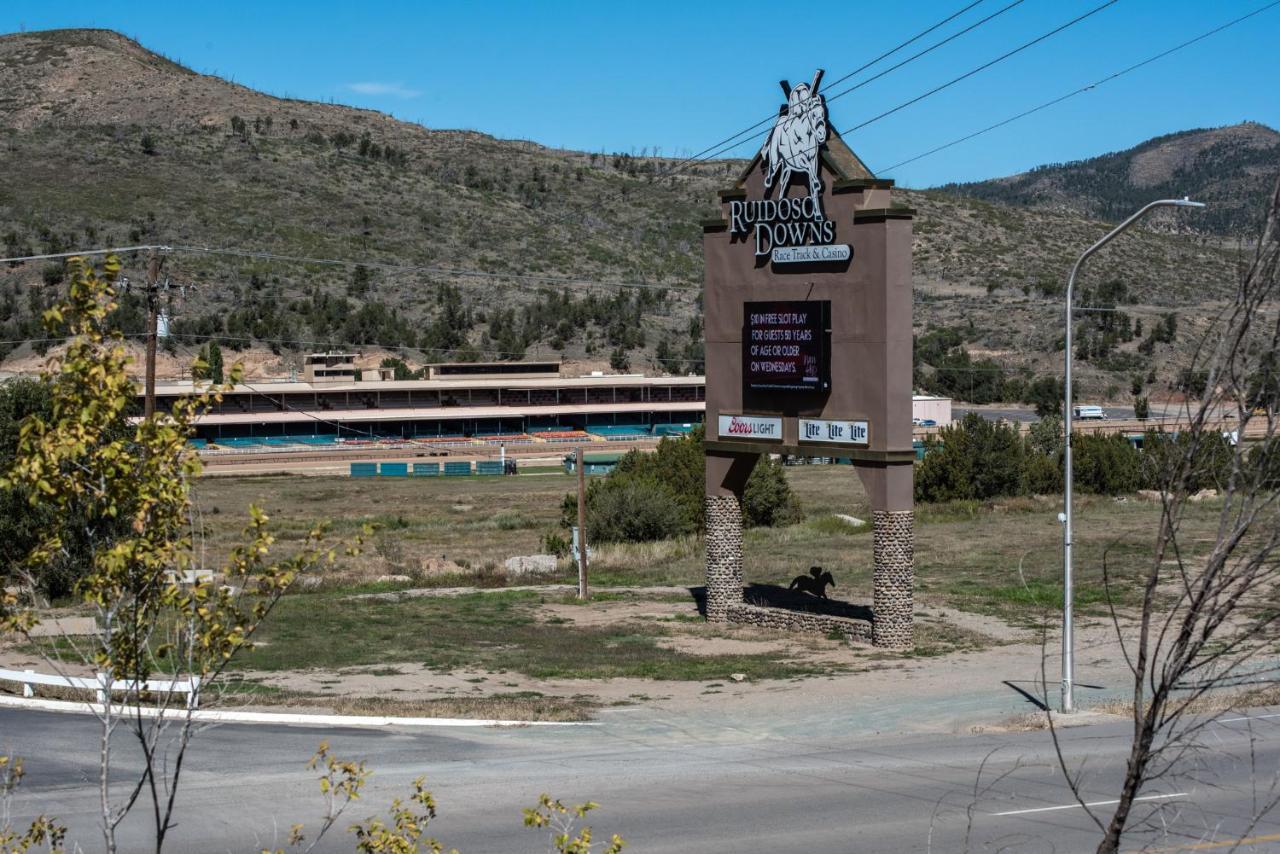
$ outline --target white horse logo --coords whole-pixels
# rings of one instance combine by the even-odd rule
[[[826,104],[817,91],[824,71],[818,70],[811,84],[799,83],[792,89],[785,80],[781,84],[788,97],[787,107],[780,114],[761,151],[766,192],[780,172],[779,198],[785,197],[793,172],[806,174],[816,220],[823,218],[819,197],[823,186],[819,174],[820,150],[827,138]]]

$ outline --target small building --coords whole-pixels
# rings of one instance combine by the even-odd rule
[[[583,459],[584,471],[586,475],[607,475],[613,470],[624,455],[621,451],[612,453],[583,453]],[[563,462],[566,473],[572,474],[576,473],[576,453],[564,455]]]
[[[354,354],[346,353],[324,353],[304,355],[303,374],[305,382],[315,384],[338,383],[354,383],[359,379]]]
[[[922,395],[912,395],[912,412],[913,424],[920,424],[921,422],[932,421],[939,427],[949,426],[952,422],[952,398]]]

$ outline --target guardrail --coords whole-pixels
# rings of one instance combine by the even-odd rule
[[[98,704],[106,704],[108,692],[123,692],[127,694],[149,693],[168,694],[186,694],[186,709],[197,709],[200,679],[194,676],[185,681],[173,680],[110,680],[107,673],[98,673],[91,677],[81,677],[44,674],[29,670],[19,671],[0,669],[0,682],[16,682],[22,684],[23,697],[34,697],[34,685],[43,685],[93,691]]]

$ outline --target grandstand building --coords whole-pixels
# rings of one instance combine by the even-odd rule
[[[243,383],[225,392],[222,401],[197,421],[197,444],[229,445],[358,443],[365,441],[486,439],[490,441],[585,438],[643,438],[685,432],[702,421],[705,404],[705,378],[700,376],[662,377],[603,375],[562,377],[556,363],[483,363],[471,365],[429,366],[429,379],[390,380],[385,372],[367,371],[357,374],[349,354],[319,354],[307,358],[309,381],[268,381]],[[191,382],[157,384],[157,410],[163,410],[196,389]]]
[[[687,432],[705,419],[705,376],[654,377],[626,375],[561,376],[559,362],[454,363],[425,366],[426,379],[393,380],[391,368],[357,370],[352,354],[315,354],[305,358],[304,380],[243,382],[225,393],[222,402],[198,419],[194,443],[199,447],[315,446],[414,441],[445,443],[640,440]],[[951,423],[950,399],[916,395],[913,401],[913,417],[931,428]],[[190,382],[157,384],[157,410],[165,411],[179,398],[199,390]]]

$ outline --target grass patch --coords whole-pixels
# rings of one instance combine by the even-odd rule
[[[329,592],[285,597],[261,632],[266,643],[236,658],[237,669],[274,671],[313,668],[335,669],[410,660],[439,671],[474,669],[522,673],[533,678],[635,678],[708,681],[739,671],[752,679],[780,679],[830,672],[830,666],[789,661],[780,653],[702,656],[662,648],[655,642],[669,631],[651,621],[636,621],[607,626],[577,626],[552,623],[537,618],[538,596],[525,592],[505,592],[440,598],[350,599]]]
[[[281,689],[252,680],[227,682],[221,706],[251,705],[287,708],[324,707],[337,714],[409,717],[438,717],[538,721],[587,721],[601,704],[593,698],[583,695],[572,697],[549,697],[535,691],[502,692],[485,696],[440,698],[425,700],[402,700],[386,697],[339,696]]]
[[[367,518],[384,524],[374,548],[344,562],[332,585],[345,587],[386,574],[412,575],[414,586],[506,586],[507,578],[497,570],[509,556],[541,552],[542,533],[557,529],[566,484],[558,477],[451,482],[446,479],[384,479],[375,483],[347,478],[277,476],[204,478],[196,483],[201,505],[222,507],[224,512],[203,514],[210,531],[205,540],[211,559],[223,555],[245,520],[228,509],[262,501],[273,517],[282,551],[301,541],[314,518],[333,518],[337,535],[349,535]],[[1055,498],[1028,496],[985,502],[952,502],[918,505],[915,533],[916,589],[920,600],[999,617],[1018,626],[1040,621],[1042,610],[1060,602],[1061,534]],[[785,584],[815,564],[832,572],[838,584],[832,595],[848,601],[869,602],[872,594],[871,525],[852,527],[836,513],[871,519],[870,504],[855,473],[848,466],[795,466],[786,473],[808,516],[805,522],[790,527],[744,531],[744,578],[748,583]],[[1134,605],[1133,577],[1150,559],[1150,547],[1160,510],[1151,502],[1082,495],[1077,498],[1076,556],[1077,604],[1085,615],[1106,613],[1103,555],[1115,580],[1111,591],[1120,609]],[[654,543],[594,545],[589,579],[598,602],[609,586],[636,585],[701,586],[704,572],[703,542],[688,536]],[[1188,507],[1182,533],[1192,561],[1208,546],[1197,541],[1213,537],[1216,507],[1206,502]],[[459,573],[416,575],[413,568],[443,556],[463,567]],[[553,580],[574,584],[577,572],[565,567]],[[359,590],[395,590],[397,584],[364,584]],[[362,627],[357,619],[343,629],[358,637]]]
[[[871,529],[870,524],[856,525],[834,514],[824,514],[809,518],[802,524],[817,535],[853,535],[869,533]]]

